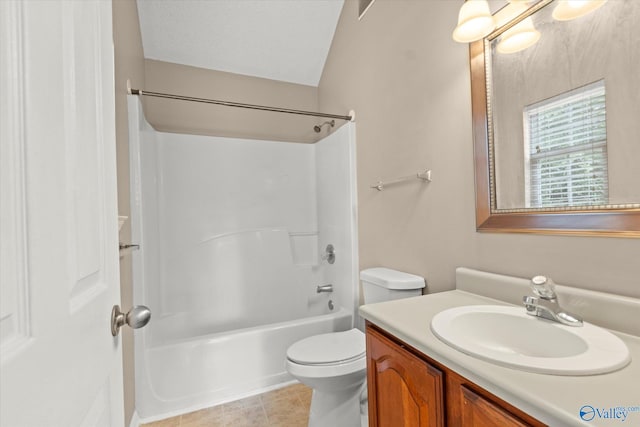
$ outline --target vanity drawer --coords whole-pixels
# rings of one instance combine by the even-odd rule
[[[527,427],[532,425],[523,422],[501,407],[464,386],[459,387],[462,403],[461,412],[461,422],[462,426],[485,427],[495,426],[510,427]]]
[[[445,368],[446,387],[447,427],[547,427],[546,425],[517,408],[501,399],[451,370]]]

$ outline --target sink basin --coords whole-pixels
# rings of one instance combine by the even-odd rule
[[[515,307],[492,305],[479,305],[458,307],[442,311],[432,318],[431,329],[438,338],[450,346],[466,354],[507,367],[538,373],[561,375],[591,375],[609,372],[622,368],[630,362],[629,350],[622,340],[605,329],[586,323],[580,327],[567,326],[551,321],[526,314],[524,307]]]

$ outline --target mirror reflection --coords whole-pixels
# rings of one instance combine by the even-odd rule
[[[489,119],[492,212],[512,212],[538,210],[610,209],[640,206],[640,52],[632,46],[640,45],[640,1],[606,1],[597,10],[576,19],[560,20],[552,16],[559,2],[552,2],[507,31],[489,41],[485,49],[487,56],[487,88]],[[528,40],[522,47],[513,47],[514,36]]]

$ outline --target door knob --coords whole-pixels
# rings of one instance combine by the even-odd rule
[[[114,337],[119,334],[120,327],[126,323],[133,329],[137,329],[145,326],[149,321],[151,317],[151,312],[149,308],[143,305],[135,306],[128,312],[126,314],[120,311],[119,305],[114,305],[111,316],[111,332]]]

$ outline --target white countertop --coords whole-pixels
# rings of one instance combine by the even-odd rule
[[[430,323],[434,315],[446,309],[465,305],[494,304],[510,305],[505,302],[458,290],[361,306],[359,310],[362,317],[502,399],[552,427],[569,426],[640,426],[640,337],[612,331],[624,341],[630,350],[632,362],[620,370],[606,374],[587,376],[561,376],[531,373],[504,367],[469,356],[443,343],[431,332]],[[624,423],[619,419],[606,419],[597,417],[588,422],[580,419],[579,410],[585,405],[607,410],[618,407],[637,407],[637,412],[629,412]],[[636,317],[628,322],[638,322],[640,318]]]

